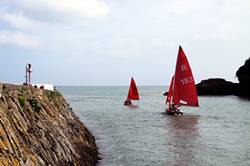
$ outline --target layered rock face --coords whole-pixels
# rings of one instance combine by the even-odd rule
[[[98,153],[94,138],[88,130],[74,114],[68,104],[60,93],[51,91],[37,89],[32,87],[11,85],[7,84],[0,84],[0,165],[51,165],[95,165],[98,159]]]

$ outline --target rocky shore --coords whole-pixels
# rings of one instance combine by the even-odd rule
[[[51,91],[38,89],[31,87],[6,84],[0,84],[0,165],[29,165],[27,166],[36,165],[61,165],[59,166],[67,165],[95,165],[98,160],[98,153],[94,138],[85,126],[80,121],[73,112],[69,105],[58,91]]]

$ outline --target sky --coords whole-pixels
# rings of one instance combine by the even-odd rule
[[[196,84],[204,79],[221,77],[234,82],[238,81],[234,74],[250,55],[250,20],[250,1],[246,0],[149,0],[30,0],[0,0],[0,55],[1,61],[0,82],[19,83],[24,83],[25,65],[30,62],[33,67],[32,79],[33,83],[50,83],[56,85],[111,86],[118,85],[128,85],[132,75],[138,85],[159,85],[168,86],[174,72],[179,44],[183,48],[191,66]]]

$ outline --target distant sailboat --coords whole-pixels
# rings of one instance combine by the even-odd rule
[[[139,100],[139,94],[137,88],[137,87],[133,78],[132,76],[130,86],[127,98],[124,103],[124,105],[130,105],[132,104],[131,100]]]
[[[166,101],[168,107],[166,110],[168,115],[183,114],[183,113],[178,110],[177,106],[183,105],[190,106],[198,107],[199,106],[198,102],[198,98],[194,80],[191,69],[185,54],[181,46],[179,48],[178,57],[177,59],[175,73],[172,79],[170,86],[168,95]]]

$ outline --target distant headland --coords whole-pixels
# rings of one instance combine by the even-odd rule
[[[205,80],[203,80],[199,83],[196,86],[197,91],[198,95],[215,95],[219,96],[224,95],[233,95],[245,97],[250,97],[250,58],[246,60],[244,65],[239,68],[236,73],[236,75],[239,81],[239,83],[234,83],[226,80],[222,78],[212,78]],[[163,94],[165,95],[169,94],[167,92]]]

